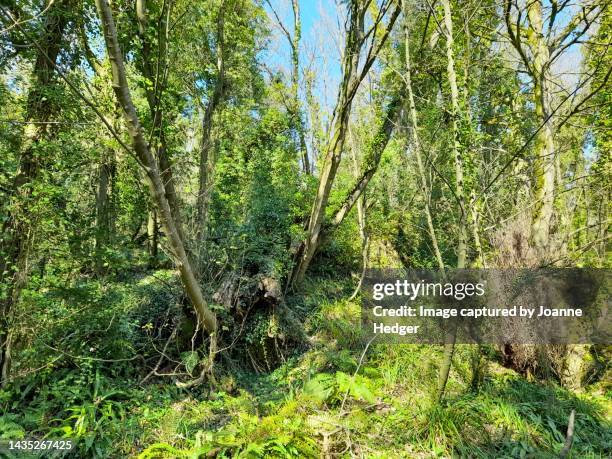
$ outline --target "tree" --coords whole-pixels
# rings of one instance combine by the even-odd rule
[[[136,158],[145,175],[151,197],[157,207],[160,214],[160,219],[170,244],[171,252],[175,264],[180,274],[185,291],[191,302],[196,312],[199,324],[212,335],[216,332],[217,323],[215,314],[208,308],[186,252],[183,240],[181,236],[180,222],[174,219],[177,209],[172,212],[158,165],[145,139],[143,129],[131,97],[123,61],[123,56],[118,43],[117,34],[111,10],[107,0],[96,0],[96,4],[100,18],[113,78],[113,89],[117,99],[122,108]]]
[[[26,125],[19,155],[19,168],[13,180],[10,197],[9,214],[2,227],[2,238],[0,242],[0,285],[7,287],[0,298],[0,381],[6,381],[10,373],[12,340],[11,319],[13,310],[27,281],[28,275],[28,258],[33,232],[30,210],[33,190],[44,163],[44,157],[40,154],[45,142],[49,142],[56,132],[51,127],[51,122],[60,105],[56,94],[58,82],[55,76],[56,63],[65,45],[64,37],[70,18],[69,12],[74,4],[69,0],[48,3],[46,14],[43,19],[40,33],[36,40],[36,54],[31,76],[31,88],[28,94],[25,112]],[[2,13],[8,26],[13,28],[18,20],[3,6]]]
[[[155,149],[155,156],[158,162],[167,200],[173,215],[173,219],[178,223],[177,230],[181,239],[185,242],[185,236],[182,229],[180,210],[180,204],[175,187],[173,172],[170,161],[166,132],[167,116],[164,112],[164,93],[167,87],[169,74],[168,47],[171,7],[171,2],[163,2],[157,17],[157,22],[154,27],[150,25],[149,17],[150,13],[147,0],[137,0],[136,5],[136,15],[141,53],[138,61],[141,72],[145,79],[145,94],[150,113],[152,138]],[[158,230],[158,218],[156,210],[151,207],[148,212],[148,220],[147,224],[150,264],[155,267],[157,258]],[[150,36],[152,31],[156,31],[154,40]]]
[[[407,0],[402,0],[404,33],[405,63],[405,81],[409,114],[409,118],[411,127],[412,150],[415,156],[420,183],[420,188],[424,202],[424,210],[427,221],[427,226],[432,245],[435,258],[439,268],[443,273],[445,265],[439,247],[438,240],[433,223],[430,206],[431,195],[427,181],[427,177],[422,157],[418,129],[419,129],[418,116],[413,91],[411,74],[412,70],[410,55],[410,43],[409,12]]]
[[[464,192],[464,173],[462,149],[459,138],[459,118],[461,114],[459,104],[459,93],[455,68],[453,26],[450,0],[442,0],[444,13],[447,65],[447,77],[450,90],[451,142],[451,153],[454,161],[455,173],[455,184],[454,195],[459,208],[459,221],[457,250],[457,268],[462,269],[466,267],[467,247],[467,205]],[[444,346],[444,355],[438,379],[437,398],[438,402],[442,399],[449,375],[455,348],[456,332],[451,332],[450,341]]]
[[[200,143],[199,172],[199,188],[197,202],[197,210],[198,214],[197,225],[198,227],[197,234],[204,234],[207,222],[207,209],[209,200],[211,183],[211,177],[214,166],[214,158],[211,158],[213,118],[225,96],[227,84],[225,74],[226,51],[225,24],[225,11],[228,7],[225,0],[222,0],[217,12],[216,49],[216,72],[214,85],[205,110],[202,122],[202,133]]]
[[[306,144],[305,135],[305,131],[299,95],[300,65],[300,46],[302,31],[299,0],[291,0],[291,5],[293,16],[293,33],[290,33],[269,0],[265,0],[272,11],[283,34],[286,38],[290,48],[291,60],[291,72],[290,76],[291,86],[291,95],[288,109],[292,116],[299,142],[300,149],[302,154],[302,167],[305,174],[312,174],[313,172]]]
[[[545,5],[543,0],[532,1],[521,7],[506,0],[504,14],[508,34],[510,42],[518,54],[531,82],[535,112],[540,127],[534,140],[533,175],[533,196],[534,204],[531,227],[531,242],[545,258],[550,247],[550,240],[554,209],[555,193],[555,166],[558,156],[555,140],[562,119],[556,113],[560,106],[555,107],[555,79],[552,73],[552,67],[564,54],[570,48],[581,40],[608,6],[597,0],[588,1],[569,19],[564,27],[558,28],[561,18],[571,13],[570,2],[551,1],[547,19],[545,15]],[[566,112],[573,112],[572,106]]]
[[[372,26],[366,32],[364,28],[369,2],[351,0],[348,4],[347,32],[342,67],[342,78],[332,119],[331,128],[320,171],[317,190],[308,221],[305,237],[297,251],[296,264],[291,275],[290,284],[296,286],[300,284],[321,242],[321,233],[330,193],[339,167],[345,143],[352,103],[359,86],[369,71],[377,56],[387,39],[400,12],[400,5],[391,6],[393,2],[384,1],[374,19]],[[386,14],[392,8],[390,16],[379,38],[377,32]],[[365,54],[365,59],[360,69],[360,57],[367,42],[371,36],[371,42]],[[351,199],[349,210],[357,199]]]

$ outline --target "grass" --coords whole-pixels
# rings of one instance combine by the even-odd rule
[[[475,390],[469,364],[474,347],[458,347],[445,401],[440,406],[432,403],[437,365],[441,358],[440,346],[402,345],[371,345],[364,355],[365,341],[359,330],[359,303],[345,301],[352,286],[328,280],[308,284],[306,294],[291,303],[311,338],[310,347],[300,354],[286,356],[285,362],[272,372],[260,374],[244,369],[225,374],[222,363],[218,363],[218,387],[180,390],[168,379],[160,378],[140,387],[132,372],[96,361],[67,360],[55,371],[25,378],[11,390],[0,390],[0,435],[57,436],[64,432],[80,439],[79,457],[130,457],[155,458],[202,457],[313,457],[430,458],[437,457],[504,458],[557,458],[564,440],[570,410],[576,409],[575,439],[570,458],[606,458],[612,456],[611,397],[597,385],[577,394],[552,383],[531,382],[496,363],[494,352],[489,349],[486,372]],[[114,300],[105,304],[104,317],[111,318],[115,307],[133,318],[143,314],[150,298],[166,298],[145,277],[130,288],[126,283],[113,290]],[[142,332],[141,321],[126,329],[131,333]],[[49,386],[40,388],[44,379]]]

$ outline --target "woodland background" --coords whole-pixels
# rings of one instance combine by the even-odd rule
[[[77,457],[611,457],[610,346],[388,346],[372,344],[360,333],[360,284],[365,268],[419,268],[610,267],[612,14],[607,0],[210,0],[202,1],[166,0],[1,0],[0,15],[0,439],[77,437]]]

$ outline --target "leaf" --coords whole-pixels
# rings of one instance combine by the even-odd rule
[[[88,435],[85,439],[85,446],[86,450],[92,449],[91,448],[95,440],[95,436],[93,435]]]
[[[352,376],[352,377],[342,372],[336,372],[336,378],[340,392],[347,392],[354,398],[358,400],[363,400],[369,403],[375,403],[376,399],[366,384],[366,379],[358,375]]]
[[[17,423],[12,421],[6,417],[0,415],[0,439],[23,439],[25,436],[25,429]]]
[[[330,398],[334,391],[333,384],[334,386],[334,377],[328,374],[321,373],[316,375],[305,384],[303,389],[303,393],[319,402],[325,402]]]
[[[190,351],[181,353],[182,363],[185,365],[187,372],[192,373],[196,366],[198,365],[199,359],[198,353],[194,351]]]
[[[354,382],[351,388],[352,395],[357,399],[366,401],[371,404],[377,402],[375,397],[366,385],[360,383]]]
[[[555,422],[549,417],[547,417],[547,423],[556,441],[561,443],[564,441],[564,437],[561,432],[557,429]]]

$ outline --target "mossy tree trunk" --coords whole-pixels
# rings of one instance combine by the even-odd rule
[[[70,9],[73,5],[70,0],[62,0],[47,3],[40,36],[36,38],[38,44],[35,61],[31,73],[31,88],[27,97],[25,117],[26,122],[19,157],[18,169],[10,191],[8,218],[3,222],[0,238],[0,285],[7,286],[0,294],[0,382],[5,383],[10,374],[13,333],[11,320],[14,308],[28,279],[28,254],[34,231],[34,221],[30,209],[33,189],[44,166],[44,159],[40,150],[41,144],[52,139],[56,132],[51,127],[51,121],[58,108],[57,95],[53,93],[57,86],[55,75],[55,64],[64,46],[64,34],[70,19]]]
[[[428,186],[425,168],[423,162],[421,151],[421,147],[418,130],[419,123],[412,85],[410,50],[410,34],[408,12],[408,4],[407,0],[402,0],[404,19],[405,72],[406,92],[407,94],[411,128],[411,136],[412,150],[415,156],[419,178],[420,187],[424,204],[424,208],[429,235],[431,239],[434,255],[439,268],[443,272],[445,267],[439,247],[438,240],[433,223],[430,205],[431,194]]]
[[[535,110],[537,118],[543,127],[539,132],[534,143],[533,195],[534,205],[532,220],[531,237],[533,245],[542,252],[546,251],[549,246],[550,227],[553,215],[555,176],[555,159],[554,128],[550,103],[551,96],[549,86],[551,80],[550,69],[550,51],[545,39],[541,2],[537,0],[529,3],[527,7],[527,12],[530,24],[527,33],[528,42],[533,54],[532,63],[532,72]]]
[[[442,0],[444,12],[444,22],[446,34],[447,76],[450,89],[451,107],[451,132],[452,138],[451,153],[454,159],[455,171],[455,188],[454,192],[459,208],[459,217],[457,251],[457,268],[462,269],[466,267],[467,247],[467,206],[464,193],[464,178],[462,148],[460,142],[458,125],[460,116],[459,97],[455,67],[452,15],[450,0]],[[455,350],[456,336],[456,331],[452,331],[449,336],[448,342],[444,347],[443,360],[439,372],[436,398],[439,403],[444,396]]]

